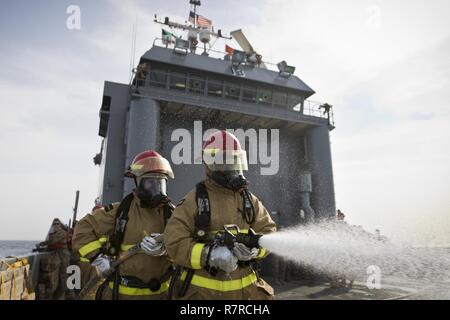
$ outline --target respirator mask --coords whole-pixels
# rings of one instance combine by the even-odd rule
[[[136,188],[135,195],[140,199],[142,208],[155,208],[168,199],[167,192],[167,176],[163,174],[153,173],[149,174],[146,174],[136,179]]]

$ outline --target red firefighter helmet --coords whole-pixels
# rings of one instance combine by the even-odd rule
[[[169,162],[157,152],[153,150],[149,150],[138,154],[134,159],[125,174],[126,177],[137,178],[145,174],[150,173],[160,173],[164,174],[173,179],[174,175]]]
[[[211,171],[239,171],[248,170],[246,151],[242,149],[241,145],[236,136],[224,130],[216,131],[207,138],[203,145],[203,161]]]

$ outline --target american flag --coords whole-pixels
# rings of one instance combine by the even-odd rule
[[[211,29],[212,25],[212,20],[206,18],[206,17],[199,15],[197,15],[197,25],[202,28],[209,29],[207,30]]]
[[[190,11],[189,17],[188,21],[193,24],[194,24],[194,19],[195,21],[197,26],[201,28],[204,28],[210,30],[212,26],[212,20],[206,18],[206,17],[199,15],[194,15],[196,14],[192,11]]]

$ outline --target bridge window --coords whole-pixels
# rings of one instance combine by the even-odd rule
[[[208,95],[212,96],[221,97],[222,97],[223,93],[223,82],[219,80],[212,80],[211,78],[208,82]]]
[[[272,93],[270,90],[262,89],[258,89],[257,95],[257,99],[258,103],[267,104],[272,104]]]
[[[204,94],[205,90],[205,79],[202,78],[202,77],[190,75],[189,82],[189,90],[191,93],[200,94]]]
[[[286,93],[278,92],[274,92],[273,97],[273,101],[275,105],[280,106],[286,106],[287,100],[287,95]]]
[[[153,69],[150,71],[149,82],[151,86],[160,87],[166,87],[167,79],[167,73],[165,70],[157,69]]]
[[[289,94],[288,97],[288,106],[293,109],[296,109],[296,111],[300,110],[300,105],[302,101],[303,98],[300,96],[293,94]]]
[[[226,98],[232,99],[239,100],[240,96],[240,86],[236,84],[230,83],[225,83],[225,94]]]
[[[257,92],[256,88],[252,87],[244,87],[243,90],[243,101],[254,103],[256,102]]]
[[[185,91],[186,87],[186,75],[185,73],[181,73],[171,72],[170,75],[170,88],[172,89],[181,90]]]

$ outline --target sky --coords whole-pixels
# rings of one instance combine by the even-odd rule
[[[334,104],[336,129],[331,132],[331,140],[337,207],[346,213],[349,224],[363,225],[369,232],[377,228],[389,236],[406,235],[437,242],[450,242],[450,104],[450,2],[446,0],[425,1],[421,0],[358,0],[334,1],[330,0],[222,1],[204,0],[199,13],[211,19],[216,27],[228,31],[241,28],[265,61],[277,62],[284,60],[296,67],[296,74],[317,92],[311,99]],[[133,24],[137,22],[136,59],[152,46],[153,39],[161,34],[160,27],[152,22],[154,13],[183,23],[188,18],[188,0],[159,1],[117,0],[76,1],[54,0],[27,1],[19,0],[3,0],[0,16],[0,239],[38,240],[44,238],[53,217],[58,216],[66,221],[70,220],[76,190],[81,190],[79,212],[81,216],[90,211],[97,195],[99,172],[91,160],[99,150],[101,139],[98,135],[98,115],[104,80],[127,83],[130,75],[131,40]],[[69,30],[65,24],[70,15],[66,11],[70,5],[77,5],[81,11],[80,30]],[[222,51],[224,41],[217,41],[216,47]]]

